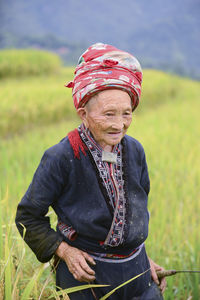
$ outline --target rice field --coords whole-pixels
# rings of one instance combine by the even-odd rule
[[[138,139],[145,148],[151,181],[151,190],[149,200],[150,222],[150,230],[146,245],[149,256],[159,264],[168,269],[200,270],[200,247],[199,230],[200,222],[199,218],[200,206],[200,126],[199,122],[200,100],[200,83],[165,74],[157,71],[145,70],[144,75],[144,90],[140,108],[134,113],[133,121],[128,134]],[[0,132],[1,136],[0,149],[0,292],[0,299],[60,299],[55,290],[55,279],[50,264],[40,264],[19,235],[15,227],[14,220],[17,205],[27,188],[44,151],[49,147],[58,142],[71,130],[79,125],[70,97],[70,92],[63,88],[64,83],[72,78],[72,69],[64,69],[57,75],[34,77],[18,79],[14,78],[8,78],[0,81]],[[165,293],[165,300],[178,299],[176,300],[189,299],[198,300],[200,296],[200,274],[178,274],[173,277],[167,279],[168,287]],[[49,213],[53,227],[57,223],[52,210]]]
[[[11,77],[15,77],[34,76],[36,75],[56,73],[58,72],[61,66],[61,61],[59,57],[53,53],[46,51],[30,49],[0,49],[0,78]]]

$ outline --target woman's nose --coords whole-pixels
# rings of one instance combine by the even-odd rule
[[[125,125],[125,121],[123,117],[115,117],[112,123],[112,128],[114,129],[121,130],[123,129]]]

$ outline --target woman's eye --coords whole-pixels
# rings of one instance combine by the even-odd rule
[[[113,116],[115,114],[111,113],[107,113],[104,115],[109,116]]]

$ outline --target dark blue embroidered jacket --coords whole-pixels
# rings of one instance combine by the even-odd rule
[[[67,137],[63,139],[60,143],[52,147],[45,152],[35,173],[31,184],[18,206],[16,218],[16,224],[21,235],[23,236],[23,229],[25,226],[25,241],[34,252],[40,262],[45,262],[51,259],[62,240],[64,240],[71,245],[87,251],[91,251],[113,253],[126,255],[145,241],[148,235],[148,223],[149,217],[147,209],[147,200],[150,186],[148,173],[144,151],[140,143],[136,140],[126,135],[122,140],[123,150],[123,170],[125,197],[127,198],[125,236],[125,240],[124,244],[114,248],[109,247],[105,249],[100,246],[100,241],[104,241],[110,228],[112,221],[113,213],[109,206],[106,191],[102,183],[89,152],[85,155],[81,153],[80,159],[74,158],[74,154]],[[50,226],[49,217],[45,216],[48,212],[49,206],[52,206],[58,217],[64,223],[73,227],[77,233],[77,237],[75,241],[69,241],[58,231],[54,231]]]

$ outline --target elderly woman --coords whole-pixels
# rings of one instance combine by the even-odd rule
[[[144,299],[151,300],[162,299],[161,291],[165,289],[166,284],[165,280],[159,282],[155,271],[163,269],[147,257],[144,243],[148,235],[148,228],[149,216],[147,208],[147,201],[150,184],[144,150],[140,143],[132,137],[127,136],[126,132],[132,121],[132,113],[138,105],[141,92],[142,71],[139,63],[135,57],[110,45],[98,43],[89,47],[81,57],[75,72],[74,80],[66,86],[73,89],[73,101],[82,124],[59,143],[46,151],[27,191],[18,206],[16,221],[21,236],[25,227],[25,240],[41,262],[47,262],[55,255],[59,258],[56,271],[56,285],[63,289],[83,284],[82,282],[90,282],[110,285],[106,287],[90,289],[70,294],[70,299],[87,300],[98,299],[122,283],[144,272],[144,274],[125,286],[118,289],[109,299],[118,300]],[[57,231],[52,230],[47,213],[50,205],[53,208],[58,218]],[[155,283],[160,284],[160,290]]]

